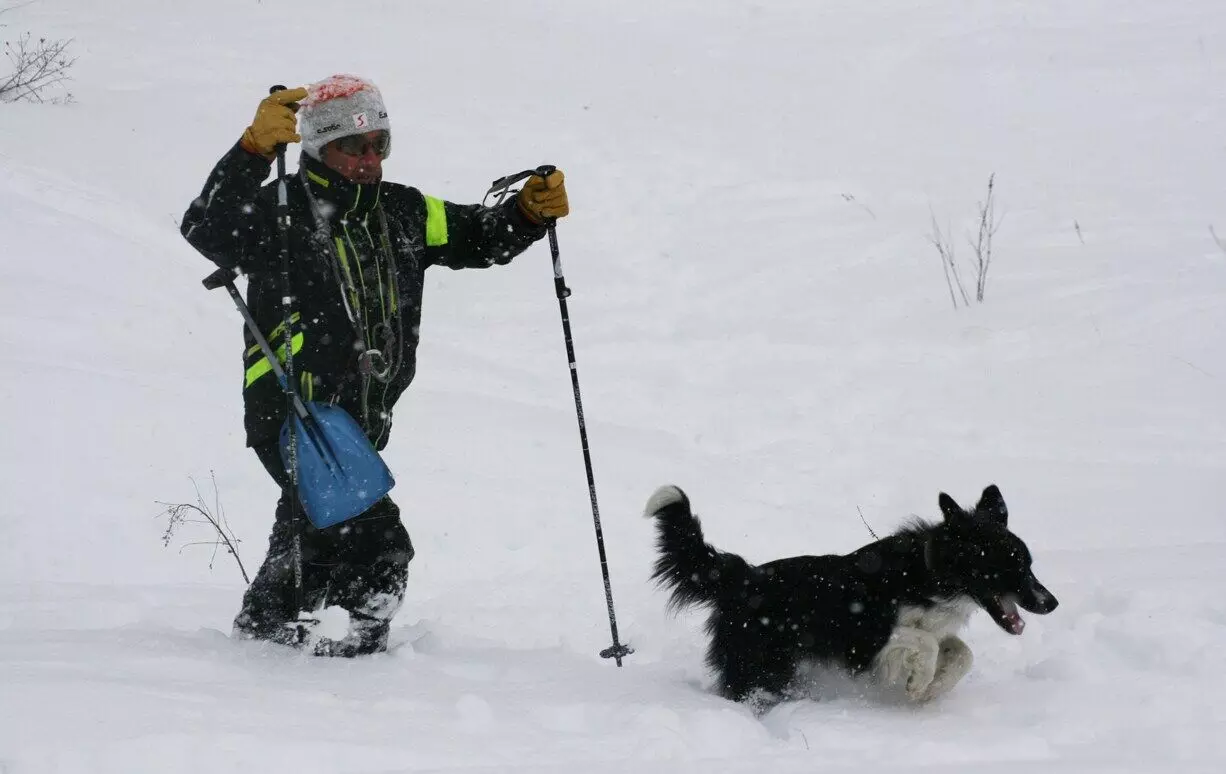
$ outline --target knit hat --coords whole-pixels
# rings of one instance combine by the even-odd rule
[[[381,94],[371,81],[352,75],[338,74],[308,86],[308,97],[302,101],[297,115],[303,151],[319,160],[321,149],[331,141],[351,135],[380,130],[390,131],[390,124]]]

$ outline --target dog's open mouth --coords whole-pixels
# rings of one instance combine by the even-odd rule
[[[994,597],[989,611],[1000,627],[1014,635],[1019,635],[1023,633],[1026,624],[1019,613],[1018,606],[1012,597],[1002,595]]]

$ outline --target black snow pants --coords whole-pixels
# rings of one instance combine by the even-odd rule
[[[414,554],[409,535],[401,521],[398,507],[386,496],[358,518],[323,529],[316,529],[302,516],[302,560],[305,609],[309,611],[337,605],[350,613],[350,633],[342,640],[321,640],[313,646],[316,655],[352,656],[385,651],[391,620],[401,606],[407,582],[407,568]],[[245,593],[241,609],[234,622],[235,636],[297,645],[294,623],[298,619],[292,559],[292,527],[287,475],[280,460],[276,441],[255,448],[258,457],[282,489],[265,561]]]

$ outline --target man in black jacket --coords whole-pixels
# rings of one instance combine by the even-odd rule
[[[339,75],[305,88],[283,90],[264,99],[240,141],[222,157],[184,216],[181,231],[189,243],[218,266],[240,269],[248,278],[247,301],[257,325],[284,358],[284,328],[274,183],[265,185],[278,144],[302,142],[299,170],[287,180],[290,221],[291,289],[294,302],[291,343],[298,386],[306,399],[336,403],[354,416],[378,450],[387,445],[395,402],[414,378],[425,269],[436,264],[459,270],[505,264],[545,234],[545,220],[565,216],[569,209],[562,172],[531,178],[517,196],[496,207],[454,204],[382,179],[381,164],[391,150],[390,120],[378,89],[364,79]],[[342,640],[319,639],[313,647],[316,654],[349,656],[385,650],[391,620],[402,602],[413,549],[395,504],[387,497],[351,521],[319,531],[302,521],[302,567],[307,610],[336,605],[350,612],[350,631]],[[234,626],[236,636],[296,644],[297,608],[291,554],[293,528],[286,473],[279,457],[278,438],[287,404],[269,363],[245,330],[244,395],[246,440],[282,490],[265,562],[246,593]]]

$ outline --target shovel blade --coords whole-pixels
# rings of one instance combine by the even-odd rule
[[[283,463],[289,468],[288,449],[290,422],[294,423],[296,433],[299,499],[311,524],[318,529],[334,526],[364,513],[387,494],[395,483],[390,471],[353,418],[339,406],[307,402],[308,416],[305,420],[295,415],[288,419],[281,432],[280,447]]]

